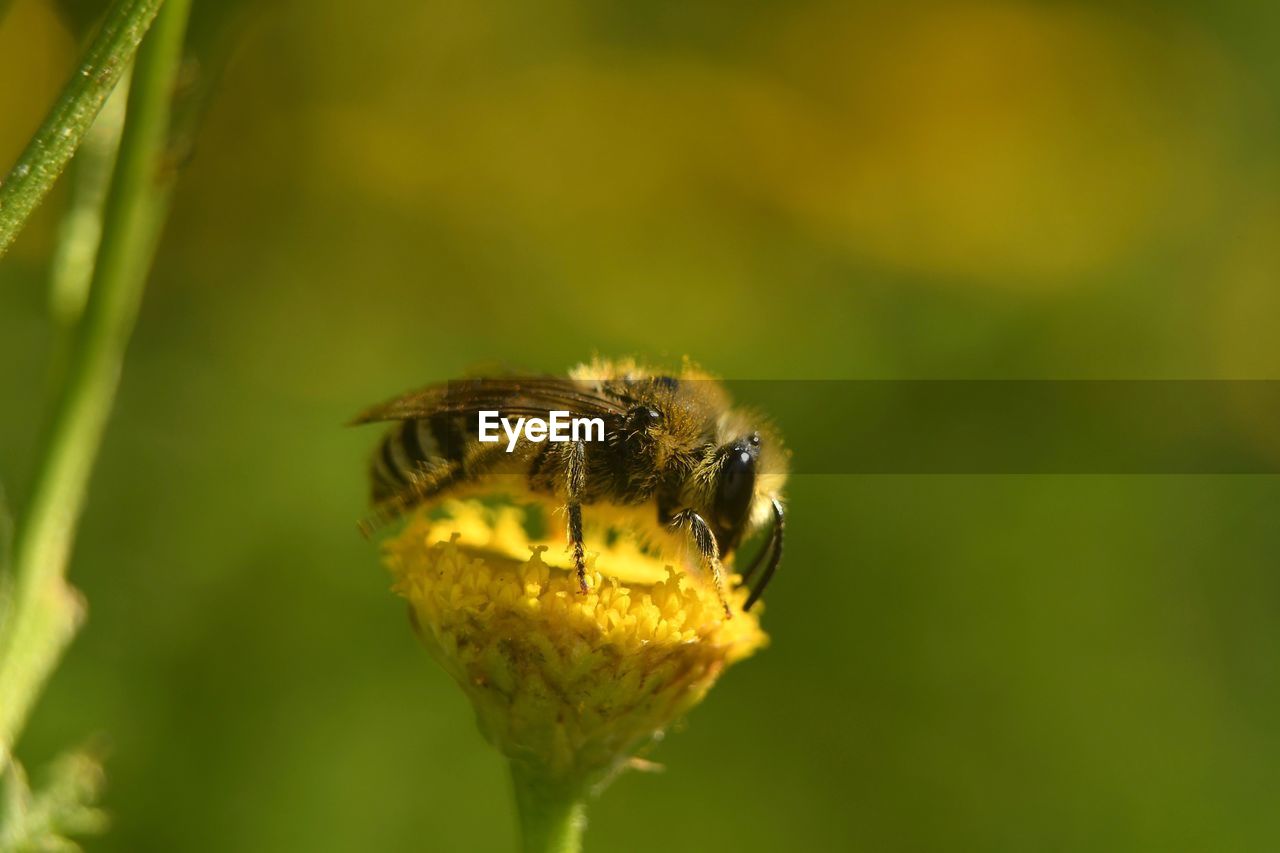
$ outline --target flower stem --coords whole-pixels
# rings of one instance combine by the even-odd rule
[[[170,100],[179,66],[190,0],[167,0],[138,56],[132,79],[117,161],[105,205],[102,236],[86,304],[76,332],[66,382],[62,388],[29,505],[17,529],[14,551],[15,580],[10,610],[0,628],[0,772],[4,769],[13,745],[42,686],[77,629],[83,614],[83,603],[64,577],[90,473],[109,415],[167,201],[170,175],[161,168],[168,138]]]
[[[585,788],[552,780],[520,763],[514,761],[510,764],[521,831],[523,853],[579,853],[582,848],[582,835],[586,825]]]
[[[128,92],[129,73],[127,69],[119,84],[84,137],[76,156],[69,167],[69,188],[67,206],[58,227],[58,239],[50,267],[50,308],[64,344],[69,347],[87,299],[100,242],[104,209],[122,133]]]
[[[132,58],[164,0],[117,0],[111,6],[97,35],[43,123],[5,179],[0,182],[0,258],[5,254],[31,213],[39,204],[60,175]]]

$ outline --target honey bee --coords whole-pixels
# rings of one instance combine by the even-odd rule
[[[740,576],[750,588],[744,611],[757,601],[775,573],[783,552],[784,514],[781,489],[785,482],[788,454],[769,425],[746,410],[733,407],[723,385],[690,365],[674,376],[634,364],[599,360],[573,369],[567,377],[494,378],[454,381],[411,392],[362,412],[353,423],[396,421],[373,454],[370,469],[373,509],[361,528],[367,533],[415,508],[450,498],[499,493],[565,510],[567,539],[581,592],[587,591],[583,512],[587,506],[594,522],[634,532],[652,550],[664,555],[669,547],[690,544],[702,570],[710,577],[729,616],[722,565],[752,533],[769,527],[769,537]],[[557,416],[573,416],[573,430],[555,431]],[[494,438],[496,416],[501,415],[506,435]]]

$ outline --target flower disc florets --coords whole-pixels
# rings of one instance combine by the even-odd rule
[[[450,518],[433,521],[419,514],[386,546],[387,564],[395,579],[394,590],[409,601],[415,627],[426,647],[471,698],[484,734],[510,759],[547,778],[585,784],[599,779],[635,753],[700,701],[726,666],[753,653],[768,641],[757,620],[759,610],[741,612],[745,590],[729,594],[735,617],[727,620],[715,591],[701,579],[679,572],[626,543],[597,547],[589,569],[590,593],[581,594],[562,547],[533,541],[525,533],[518,508],[487,509],[475,503],[459,502],[449,505]]]

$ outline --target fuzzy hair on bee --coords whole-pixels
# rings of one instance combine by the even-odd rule
[[[661,372],[629,360],[596,360],[576,367],[565,377],[510,377],[458,380],[413,391],[363,412],[353,423],[393,422],[371,458],[372,513],[361,525],[366,533],[418,507],[428,507],[447,499],[493,494],[542,504],[565,513],[567,538],[581,592],[587,592],[584,534],[587,526],[629,533],[663,557],[690,553],[726,603],[724,563],[757,531],[768,531],[767,539],[740,575],[751,588],[743,609],[752,607],[772,578],[782,556],[784,513],[782,494],[789,455],[771,424],[756,412],[734,406],[723,383],[688,363],[678,372]],[[508,443],[482,439],[481,422],[496,412],[508,417],[542,419],[557,413],[602,420],[603,440],[547,440],[527,432]]]

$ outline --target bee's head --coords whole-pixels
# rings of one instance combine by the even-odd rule
[[[745,537],[772,522],[772,502],[779,497],[787,478],[788,454],[768,421],[752,410],[731,407],[718,415],[713,444],[706,446],[693,478],[697,494],[690,494],[686,504],[697,508],[711,527],[723,555],[735,551]]]

